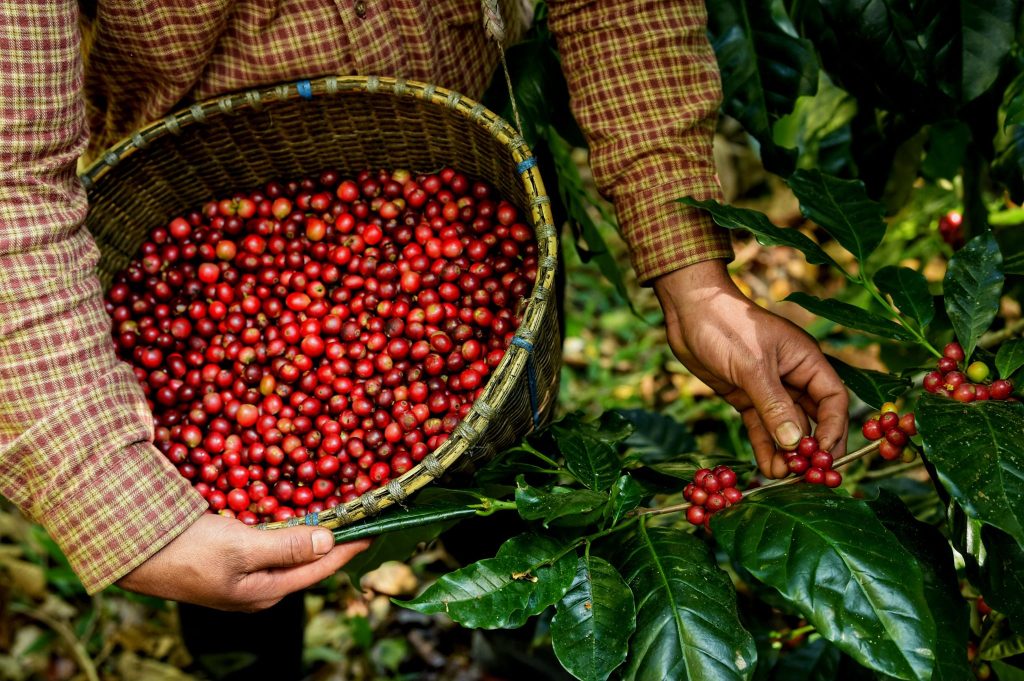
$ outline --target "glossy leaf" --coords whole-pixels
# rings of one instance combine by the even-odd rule
[[[1019,623],[1024,623],[1024,550],[1009,534],[990,526],[982,528],[982,541],[986,551],[985,562],[981,565],[982,589],[987,604],[996,610],[1008,616],[1017,627]]]
[[[556,656],[568,672],[581,681],[604,681],[626,658],[629,639],[636,626],[636,613],[633,593],[614,567],[602,558],[594,556],[579,558],[575,578],[569,590],[558,603],[556,613],[551,623],[552,645]]]
[[[682,203],[708,211],[716,224],[727,229],[738,229],[747,231],[754,235],[758,242],[766,246],[787,246],[799,250],[811,264],[833,266],[845,275],[849,276],[837,262],[824,252],[817,243],[795,228],[780,228],[770,222],[766,215],[758,211],[726,205],[713,200],[699,201],[689,197],[677,199]]]
[[[551,539],[534,535],[520,535],[505,542],[495,557],[482,560],[442,576],[415,599],[395,603],[425,614],[444,613],[465,627],[490,629],[519,627],[531,616],[537,614],[560,599],[572,584],[576,562],[575,554],[571,551],[552,564],[546,564],[562,552],[562,547]]]
[[[448,520],[389,532],[376,538],[367,549],[351,558],[342,568],[352,578],[352,583],[358,585],[362,576],[387,561],[406,561],[421,544],[432,542],[442,533],[455,525],[458,520]]]
[[[610,525],[615,525],[628,513],[636,509],[648,494],[647,490],[630,475],[622,475],[612,487],[610,502],[606,510],[606,516]]]
[[[826,175],[817,170],[797,170],[786,182],[800,201],[800,209],[804,216],[818,224],[840,244],[862,262],[877,248],[885,235],[886,225],[883,219],[883,208],[881,204],[868,198],[864,184],[855,180],[846,180]]]
[[[1024,124],[1017,124],[998,131],[995,142],[995,155],[991,167],[991,173],[993,178],[1005,186],[1013,200],[1017,202],[1024,201]],[[1016,272],[1024,268],[1019,258],[1014,258],[1014,253],[1009,251]]]
[[[1001,378],[1009,378],[1022,366],[1024,366],[1024,339],[1012,339],[1003,343],[999,348],[996,355],[996,367]]]
[[[563,519],[567,525],[586,524],[593,511],[603,508],[609,498],[607,494],[584,489],[571,489],[557,486],[548,491],[531,486],[520,476],[517,480],[515,499],[519,515],[526,520],[540,520],[545,527],[555,520]]]
[[[1024,654],[1024,636],[1014,632],[1009,621],[1004,618],[997,618],[992,620],[990,626],[979,644],[978,655],[980,659],[988,661],[1013,657]]]
[[[957,336],[967,356],[971,356],[978,338],[988,329],[998,311],[1004,278],[1001,269],[1002,259],[998,245],[991,233],[985,233],[972,239],[950,259],[944,281],[944,293],[946,310]]]
[[[1024,122],[1024,71],[1021,71],[1014,79],[1007,88],[1005,92],[1002,105],[1004,113],[1004,126],[1018,125]]]
[[[890,295],[900,312],[912,318],[922,327],[928,326],[934,318],[935,314],[934,298],[929,291],[927,281],[920,272],[906,267],[886,266],[879,270],[874,277],[874,283],[882,293]]]
[[[621,466],[620,458],[611,444],[587,427],[568,427],[556,423],[551,430],[568,469],[582,484],[595,491],[606,491],[618,477]]]
[[[617,410],[617,412],[633,425],[633,432],[622,442],[628,447],[638,453],[641,461],[649,463],[671,459],[683,453],[695,451],[697,444],[688,427],[668,415],[644,409]]]
[[[916,411],[917,424],[928,460],[935,468],[944,487],[969,516],[1006,531],[1019,543],[1024,543],[1024,437],[1024,405],[1005,402],[987,401],[967,404],[931,395],[924,395],[919,402]]]
[[[1014,44],[1014,27],[1017,4],[1014,0],[959,0],[962,26],[962,53],[961,102],[967,103],[978,97],[991,87],[999,75],[1000,69]]]
[[[756,494],[712,517],[712,528],[718,542],[731,558],[761,581],[779,591],[820,634],[863,665],[900,679],[927,681],[935,665],[936,628],[925,597],[924,577],[912,556],[877,519],[864,501],[842,496],[819,486],[801,485],[780,487]]]
[[[358,521],[352,524],[334,529],[335,543],[341,543],[407,529],[459,520],[476,514],[479,509],[472,507],[479,505],[480,501],[476,496],[456,490],[429,489],[430,494],[418,497],[416,501],[405,507],[400,506],[387,510],[376,516]]]
[[[794,292],[784,299],[789,302],[793,302],[813,313],[849,328],[858,330],[894,340],[913,341],[914,337],[907,329],[881,316],[844,302],[833,299],[823,299],[801,292]]]
[[[641,524],[636,533],[627,538],[614,557],[614,561],[637,599],[637,625],[622,676],[625,681],[641,680],[646,681],[729,681],[752,678],[756,659],[754,640],[738,621],[735,592],[730,578],[718,568],[708,546],[690,534],[667,528],[648,528]]]
[[[912,386],[911,379],[882,372],[855,367],[827,354],[826,357],[843,382],[854,394],[871,407],[879,408],[886,402],[894,401],[908,391]]]
[[[947,539],[937,528],[917,520],[896,494],[883,492],[878,498],[869,502],[879,520],[911,554],[923,573],[926,600],[936,627],[935,670],[931,681],[959,681],[970,678],[971,670],[967,658],[967,648],[969,631],[968,608],[961,594],[952,551]]]
[[[785,164],[778,169],[785,172],[792,168],[792,155],[774,147],[772,133],[773,122],[792,111],[799,96],[814,94],[818,80],[818,67],[813,47],[809,41],[797,37],[780,25],[767,3],[752,3],[741,0],[710,0],[707,4],[708,26],[723,82],[723,110],[738,120],[762,145],[762,154],[770,166],[774,160]]]
[[[1011,665],[1001,660],[993,660],[991,664],[992,669],[996,672],[999,681],[1024,681],[1024,669],[1018,666]]]

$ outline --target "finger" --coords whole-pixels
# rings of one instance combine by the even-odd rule
[[[815,434],[823,450],[831,451],[836,455],[835,447],[839,445],[844,451],[848,422],[849,398],[846,388],[831,366],[817,350],[816,345],[811,352],[810,348],[804,358],[790,374],[786,376],[786,380],[805,387],[806,394],[815,405],[813,415],[817,423]]]
[[[759,373],[751,376],[744,387],[766,429],[780,448],[787,450],[794,450],[806,431],[801,425],[802,410],[798,408],[782,384],[777,372],[768,367],[762,369]]]
[[[277,598],[312,585],[335,573],[356,555],[370,546],[371,540],[365,539],[356,541],[337,545],[326,554],[314,562],[295,567],[274,569],[265,573],[269,581],[268,591]]]
[[[755,410],[751,408],[741,411],[742,419],[747,428],[749,438],[754,449],[755,459],[762,474],[770,478],[784,477],[789,471],[783,455],[778,452],[774,441],[765,429]]]
[[[309,526],[296,526],[296,527],[262,531],[256,530],[249,532],[246,550],[248,559],[247,566],[249,572],[271,568],[285,568],[307,564],[322,558],[330,552],[334,546],[333,533],[328,529]]]
[[[369,546],[371,540],[366,539],[337,545],[326,554],[313,562],[292,567],[278,568],[270,568],[249,573],[238,583],[235,601],[241,608],[250,611],[260,610],[271,606],[286,595],[313,585],[335,573],[357,554]]]

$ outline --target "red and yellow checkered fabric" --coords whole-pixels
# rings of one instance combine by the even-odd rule
[[[203,512],[205,503],[152,445],[152,419],[132,372],[115,358],[94,269],[97,249],[81,225],[87,208],[85,194],[75,176],[76,161],[185,103],[256,85],[334,73],[391,75],[432,82],[479,98],[496,67],[497,51],[482,32],[480,0],[161,0],[149,3],[100,0],[83,20],[87,39],[80,39],[78,0],[4,0],[0,10],[0,492],[51,532],[90,592],[104,588],[156,552]],[[690,263],[731,256],[727,238],[698,214],[670,201],[681,195],[717,196],[710,142],[720,90],[714,58],[705,36],[703,3],[699,0],[550,0],[550,24],[558,39],[576,114],[589,139],[595,176],[602,192],[613,200],[639,276],[643,282]],[[525,13],[519,0],[503,3],[511,40],[523,34]]]

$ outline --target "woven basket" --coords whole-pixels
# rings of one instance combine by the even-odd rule
[[[448,439],[407,473],[345,505],[265,527],[305,524],[334,528],[365,518],[403,500],[453,468],[465,468],[512,444],[548,419],[555,402],[561,356],[558,310],[553,298],[558,244],[549,204],[535,160],[523,139],[506,122],[476,102],[436,86],[381,77],[330,77],[252,90],[199,103],[140,130],[105,152],[81,177],[90,197],[87,225],[102,251],[97,271],[105,288],[134,255],[150,229],[212,199],[260,186],[274,178],[299,178],[332,167],[351,177],[363,169],[402,168],[427,174],[448,165],[493,185],[525,214],[538,236],[539,273],[514,340],[473,407]]]

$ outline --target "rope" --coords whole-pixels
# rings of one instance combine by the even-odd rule
[[[506,35],[505,28],[505,23],[500,11],[499,0],[481,0],[484,20],[484,28],[486,33],[497,45],[499,52],[501,64],[506,83],[517,130],[520,136],[523,137],[523,129],[510,74],[505,55],[504,43]]]

